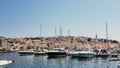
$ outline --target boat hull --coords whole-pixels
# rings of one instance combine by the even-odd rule
[[[64,56],[67,56],[66,52],[46,52],[46,54],[50,57],[52,57],[57,56],[55,57],[59,56],[57,57],[62,56],[60,57]]]
[[[96,55],[96,57],[109,57],[109,55],[107,54],[100,54]]]
[[[20,56],[25,55],[33,55],[34,53],[35,52],[23,51],[19,51],[18,54],[22,55]]]
[[[79,52],[69,52],[68,55],[72,57],[70,58],[79,58]]]
[[[118,57],[118,55],[111,55],[111,57]]]
[[[34,55],[48,55],[44,52],[34,52]]]
[[[33,54],[33,52],[17,52],[20,54]]]

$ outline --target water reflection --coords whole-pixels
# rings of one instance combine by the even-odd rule
[[[89,61],[95,58],[79,58],[78,61],[86,61],[84,62]]]
[[[48,56],[47,60],[48,59],[57,59],[62,58],[66,58],[66,56]]]

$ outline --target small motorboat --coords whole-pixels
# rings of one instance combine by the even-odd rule
[[[90,58],[95,57],[95,53],[91,51],[81,51],[79,54],[80,57],[83,58]]]
[[[0,60],[0,68],[5,68],[10,64],[14,62],[10,60],[9,60]]]
[[[118,68],[120,68],[120,62],[118,65]]]

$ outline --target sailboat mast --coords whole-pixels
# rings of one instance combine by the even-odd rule
[[[55,37],[57,37],[56,26],[55,28]]]
[[[40,24],[40,38],[42,34],[42,24]]]
[[[70,32],[68,28],[68,40],[70,43]]]
[[[109,43],[110,41],[108,39],[108,29],[107,20],[106,23],[106,36],[107,44],[106,49],[110,48],[109,47]]]
[[[68,36],[70,36],[70,32],[68,28]]]
[[[63,30],[60,26],[59,28],[60,32],[60,36],[62,36]]]
[[[106,38],[108,42],[108,29],[107,20],[106,22]]]

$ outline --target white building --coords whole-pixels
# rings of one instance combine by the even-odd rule
[[[2,48],[10,49],[11,47],[10,43],[6,42],[8,41],[4,41],[0,44],[2,44]]]

